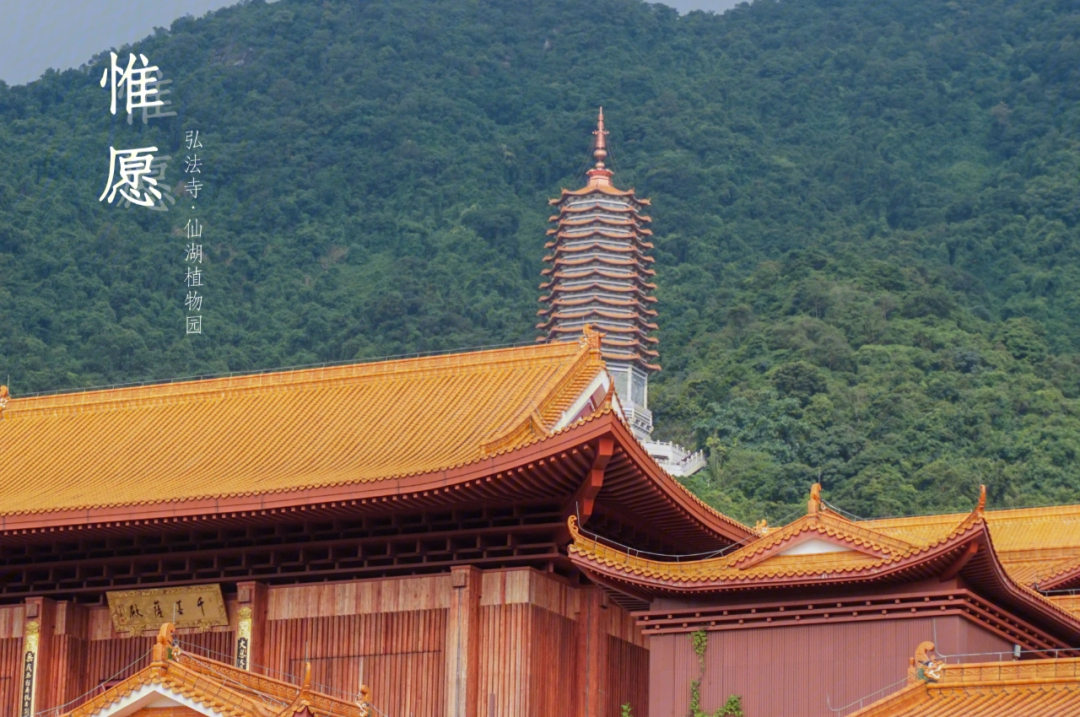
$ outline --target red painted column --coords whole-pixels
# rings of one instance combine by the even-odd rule
[[[266,664],[264,648],[268,595],[267,587],[261,583],[248,581],[238,583],[238,603],[236,623],[236,635],[234,649],[234,663],[236,667],[255,672],[262,672],[261,667]]]
[[[577,639],[577,687],[575,714],[579,717],[606,717],[608,694],[606,680],[606,671],[608,663],[607,609],[608,603],[607,595],[597,588],[583,588],[580,592],[580,610],[577,617],[576,633]]]
[[[50,598],[27,598],[22,655],[23,659],[19,690],[19,717],[32,717],[35,713],[56,705],[50,704],[53,690],[48,677],[56,672],[50,663],[52,640],[55,629],[55,604]]]
[[[477,693],[479,678],[479,605],[481,586],[481,572],[472,566],[452,567],[450,606],[446,632],[445,655],[446,673],[447,717],[477,717]]]

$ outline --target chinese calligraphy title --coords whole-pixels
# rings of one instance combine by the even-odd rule
[[[158,211],[168,211],[176,202],[165,179],[170,155],[158,155],[158,146],[147,146],[130,149],[118,149],[110,144],[108,179],[98,200],[127,207],[135,205]],[[164,98],[171,93],[159,67],[151,64],[146,55],[129,53],[126,64],[118,64],[118,55],[113,52],[98,84],[110,92],[110,113],[115,116],[119,105],[126,112],[128,125],[132,124],[133,113],[139,109],[144,126],[152,120],[175,116],[176,112],[164,111],[172,102]],[[202,233],[204,225],[199,217],[191,217],[184,227],[187,243],[185,247],[185,330],[187,334],[202,334],[203,297],[199,290],[204,285],[202,265],[203,257]],[[184,157],[184,173],[187,177],[182,190],[192,200],[192,211],[204,185],[202,178],[202,161],[197,150],[203,147],[198,129],[185,132],[186,151],[191,152]]]
[[[150,146],[133,149],[118,149],[110,145],[109,170],[108,179],[99,200],[112,204],[119,195],[124,206],[133,204],[159,211],[167,211],[166,202],[175,203],[164,180],[169,156],[157,157],[158,147]],[[172,81],[162,79],[160,68],[150,64],[145,54],[137,56],[142,66],[136,66],[136,56],[130,53],[126,66],[117,65],[118,55],[110,52],[110,66],[104,71],[99,84],[110,91],[110,112],[115,116],[119,99],[124,98],[128,124],[131,124],[133,110],[142,110],[142,122],[147,125],[150,120],[173,116],[177,113],[162,110],[172,102],[163,98],[172,91],[163,87]]]

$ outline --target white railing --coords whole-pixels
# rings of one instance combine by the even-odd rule
[[[683,477],[691,475],[705,467],[706,463],[705,454],[701,451],[691,452],[679,445],[670,442],[652,441],[645,441],[644,446],[651,456],[665,471],[674,476]]]

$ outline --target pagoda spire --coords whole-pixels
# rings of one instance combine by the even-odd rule
[[[589,187],[609,187],[613,186],[611,181],[612,171],[606,168],[604,161],[608,156],[606,137],[609,133],[604,126],[603,106],[599,110],[597,128],[592,134],[596,137],[593,154],[596,161],[594,169],[588,171]]]
[[[595,148],[592,156],[597,160],[596,169],[604,169],[604,160],[607,156],[606,141],[606,136],[610,133],[604,129],[604,120],[603,109],[602,105],[599,109],[598,123],[597,130],[592,131],[596,137]]]

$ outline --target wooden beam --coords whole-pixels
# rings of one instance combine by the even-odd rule
[[[979,549],[979,542],[973,542],[966,548],[962,554],[940,577],[941,583],[950,580],[956,577],[967,564],[977,553]]]
[[[450,604],[444,650],[446,669],[446,717],[477,717],[477,692],[479,680],[479,602],[481,587],[481,571],[471,566],[456,566],[451,569],[451,586]]]
[[[580,611],[577,616],[575,628],[577,644],[577,655],[575,717],[603,717],[608,714],[606,695],[608,686],[607,674],[608,658],[607,612],[608,608],[608,597],[598,588],[583,588],[580,593]]]
[[[598,440],[597,451],[590,469],[584,482],[575,494],[569,509],[577,515],[579,524],[584,524],[592,516],[595,506],[595,499],[603,486],[606,469],[614,453],[614,439],[610,437],[605,437]]]

